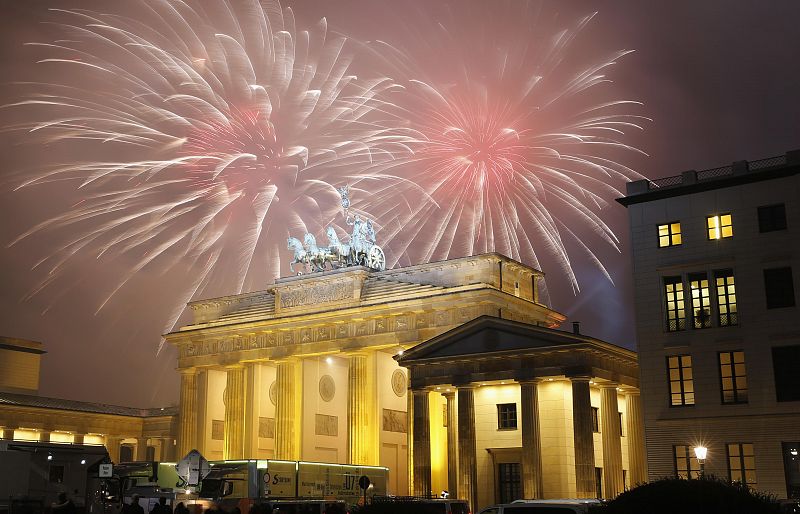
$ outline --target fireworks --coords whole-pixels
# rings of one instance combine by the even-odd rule
[[[402,49],[379,41],[373,48],[404,88],[391,96],[393,104],[404,109],[401,115],[417,133],[413,155],[387,164],[393,172],[424,190],[432,201],[417,202],[406,232],[396,234],[391,245],[396,256],[409,251],[417,261],[437,260],[494,250],[539,267],[539,256],[546,253],[558,263],[577,291],[578,285],[571,262],[575,248],[609,276],[593,251],[575,233],[585,226],[618,251],[618,240],[598,212],[621,193],[617,188],[628,180],[642,178],[613,156],[638,151],[624,142],[626,130],[639,129],[642,117],[632,113],[638,103],[610,98],[608,69],[627,52],[621,52],[575,67],[574,62],[581,62],[574,43],[592,15],[561,31],[551,30],[557,20],[544,20],[534,4],[518,3],[483,5],[481,13],[460,9],[425,24],[421,19],[407,41],[418,42]]]
[[[372,162],[374,152],[394,154],[404,137],[393,137],[369,115],[380,104],[376,98],[393,85],[381,77],[360,80],[349,71],[352,58],[345,38],[329,33],[324,19],[308,31],[296,29],[293,12],[274,1],[191,3],[150,0],[126,8],[132,17],[79,10],[53,10],[63,38],[49,43],[35,43],[46,55],[40,61],[57,80],[26,85],[29,97],[8,107],[24,110],[31,122],[21,126],[43,146],[77,145],[69,161],[24,178],[19,186],[29,188],[49,182],[66,182],[79,199],[69,210],[32,228],[14,241],[58,231],[69,232],[70,241],[37,264],[48,272],[38,290],[48,285],[64,267],[84,257],[109,254],[135,256],[136,262],[114,291],[151,262],[167,269],[179,263],[200,267],[183,301],[190,299],[224,260],[227,285],[237,293],[248,287],[261,287],[278,274],[286,254],[286,234],[307,230],[319,233],[334,220],[340,208],[334,184],[359,181],[358,170]]]

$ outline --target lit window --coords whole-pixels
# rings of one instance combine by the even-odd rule
[[[681,229],[679,221],[671,223],[658,225],[658,233],[659,247],[664,247],[680,245],[681,243]]]
[[[719,360],[721,383],[722,403],[747,403],[748,399],[748,389],[744,355],[744,351],[735,351],[731,352],[719,352]]]
[[[667,356],[668,374],[669,374],[670,404],[672,406],[695,405],[691,356],[687,355]]]
[[[739,482],[750,485],[757,484],[756,475],[754,451],[753,443],[727,443],[729,477],[731,482]]]
[[[708,239],[711,240],[732,237],[733,234],[732,229],[732,225],[731,214],[724,214],[720,215],[716,215],[707,217]]]
[[[676,478],[689,479],[696,479],[700,477],[700,467],[699,462],[694,454],[693,449],[688,445],[677,445],[673,447],[673,454]]]
[[[498,429],[517,429],[517,416],[516,403],[509,403],[507,404],[497,404],[498,418]]]
[[[683,285],[681,276],[664,278],[665,289],[666,311],[667,314],[666,325],[666,331],[673,331],[684,330],[686,326],[685,302],[684,297]]]
[[[719,326],[730,326],[738,324],[738,316],[736,295],[733,272],[732,270],[718,270],[714,272],[715,280],[718,309],[718,322]]]
[[[712,322],[710,306],[710,298],[708,278],[705,273],[689,275],[689,281],[691,298],[693,327],[696,329],[712,327]]]

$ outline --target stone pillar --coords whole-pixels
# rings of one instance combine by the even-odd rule
[[[455,392],[445,392],[443,394],[446,400],[447,438],[448,474],[448,491],[453,497],[457,493],[458,459],[457,425],[456,410]]]
[[[472,511],[477,511],[477,469],[474,397],[474,385],[464,385],[457,388],[458,422],[458,444],[460,453],[459,457],[458,492],[457,497],[468,501]]]
[[[225,407],[223,459],[228,460],[235,460],[244,458],[244,411],[245,403],[244,380],[244,367],[240,365],[234,365],[226,368],[226,386],[224,394],[224,403]]]
[[[173,439],[170,437],[160,438],[160,451],[159,460],[162,462],[168,462],[176,459],[173,457]]]
[[[366,465],[370,463],[370,439],[371,427],[370,418],[371,406],[367,375],[367,355],[360,353],[348,355],[348,385],[347,408],[348,436],[348,463],[356,465]]]
[[[198,432],[197,421],[197,372],[195,368],[181,369],[181,376],[180,404],[179,415],[178,442],[179,456],[182,458],[198,445],[196,436]]]
[[[601,400],[600,415],[602,422],[601,430],[603,453],[603,464],[604,498],[613,499],[624,490],[622,471],[622,460],[619,415],[616,384],[611,383],[601,385]]]
[[[147,461],[147,443],[148,439],[143,437],[138,437],[136,445],[135,460],[138,461]]]
[[[413,496],[415,491],[414,487],[415,483],[414,464],[414,418],[414,411],[413,406],[414,404],[413,393],[410,388],[406,390],[407,406],[407,458],[408,480],[407,489],[409,495]]]
[[[571,377],[572,389],[572,402],[576,482],[576,497],[581,498],[593,498],[597,496],[595,484],[595,467],[593,437],[592,414],[589,383],[590,377]]]
[[[295,360],[285,360],[277,362],[276,371],[276,395],[277,399],[276,410],[275,458],[282,460],[300,460],[300,433],[301,427],[300,412],[302,388],[298,375],[299,363]]]
[[[627,435],[630,484],[633,486],[647,482],[647,467],[643,417],[640,395],[639,391],[630,391],[626,393],[626,399]]]
[[[5,440],[13,440],[14,436],[14,433],[15,429],[6,427],[7,428],[3,428],[2,433],[2,438]]]
[[[244,389],[245,393],[244,408],[244,435],[243,458],[250,459],[257,458],[258,446],[259,411],[261,388],[261,383],[260,364],[253,362],[245,364],[245,384]]]
[[[83,445],[85,436],[84,434],[80,434],[76,433],[77,434],[73,434],[73,444],[78,445]]]
[[[39,441],[42,442],[50,442],[50,431],[46,430],[41,430],[39,433]]]
[[[120,447],[121,439],[123,439],[119,437],[107,436],[105,438],[105,446],[111,460],[115,463],[119,463],[120,453]]]
[[[413,400],[413,465],[414,495],[430,495],[432,483],[431,474],[430,421],[429,400],[429,393],[425,390],[412,390]]]
[[[538,402],[538,380],[520,381],[521,405],[522,453],[522,473],[523,497],[527,499],[537,499],[543,497],[541,450],[541,445]]]

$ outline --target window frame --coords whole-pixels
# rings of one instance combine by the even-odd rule
[[[787,230],[788,226],[786,215],[785,203],[779,203],[777,204],[771,204],[757,207],[757,215],[758,219],[759,233],[766,233]],[[780,211],[781,215],[780,217],[773,216],[776,211]],[[779,219],[782,221],[782,227],[780,222],[776,224],[774,220]]]
[[[656,224],[657,246],[659,248],[665,248],[679,246],[682,244],[682,228],[679,220],[663,223]],[[662,245],[662,238],[666,238],[667,243]],[[662,235],[662,227],[665,227],[666,233]],[[673,231],[674,225],[677,225],[677,231]]]
[[[687,275],[687,279],[689,286],[690,313],[692,322],[692,329],[698,329],[711,328],[713,325],[712,305],[710,291],[710,286],[707,272],[694,272]],[[696,315],[696,311],[707,312],[707,314],[698,316]],[[699,308],[695,307],[695,300],[699,300]],[[698,283],[698,287],[695,288],[694,283]],[[685,291],[684,293],[684,306],[685,304]],[[702,286],[705,281],[705,287]],[[698,294],[694,295],[697,290]]]
[[[518,414],[516,404],[515,402],[511,402],[507,403],[497,404],[497,430],[518,430]],[[513,411],[513,417],[508,415]],[[504,408],[509,410],[504,412]],[[513,426],[510,425],[513,420]]]
[[[795,357],[800,362],[800,344],[788,345],[773,346],[770,351],[772,360],[773,386],[774,384],[776,402],[800,402],[800,378],[794,370],[790,368],[795,361],[791,361],[790,357]],[[777,371],[786,371],[779,375]]]
[[[696,392],[694,386],[692,364],[690,354],[680,354],[676,355],[666,355],[668,402],[669,407],[673,408],[690,407],[696,405]],[[678,358],[678,367],[676,368],[679,376],[677,380],[673,380],[671,374],[672,368],[670,362],[671,358]],[[673,394],[679,394],[682,403],[673,403]],[[673,393],[673,382],[679,383],[679,393]],[[689,358],[689,363],[687,367],[683,365],[683,358]],[[691,371],[691,378],[685,378],[685,370]],[[691,381],[691,392],[686,391],[686,385]],[[688,402],[687,395],[691,393],[691,403]]]
[[[796,307],[796,296],[794,290],[793,274],[791,266],[780,266],[782,267],[766,268],[763,269],[764,288],[765,296],[766,309],[770,310],[775,309]],[[788,283],[790,287],[783,291],[777,291],[784,293],[790,289],[791,295],[785,295],[785,298],[775,298],[774,294],[777,290],[773,287],[780,282]],[[784,272],[788,270],[788,277],[783,277],[782,281],[775,280],[782,277],[775,277],[780,272]],[[769,283],[773,285],[772,290],[773,294],[771,299]],[[774,278],[768,280],[768,275],[773,275]],[[784,303],[775,303],[779,300],[784,300]]]
[[[726,463],[728,470],[728,477],[731,482],[738,482],[750,486],[757,484],[757,470],[755,460],[755,449],[753,443],[743,442],[736,442],[732,443],[726,443]],[[734,480],[733,475],[734,470],[742,474],[742,480]],[[752,468],[747,468],[745,458],[752,458]],[[739,463],[740,468],[734,469],[731,464],[734,459]],[[732,447],[736,447],[739,455],[732,455],[731,452]],[[748,471],[752,473],[753,480],[748,480]],[[750,450],[750,455],[746,454],[745,449],[746,445]]]
[[[730,351],[721,351],[717,352],[718,371],[720,380],[720,386],[721,402],[723,405],[744,404],[749,403],[749,388],[746,369],[746,363],[745,352],[742,350],[732,350]],[[726,401],[726,391],[724,383],[724,378],[731,378],[731,390],[733,397],[733,401]],[[728,377],[723,376],[723,366],[729,366],[731,375]],[[738,380],[741,376],[745,383],[744,387],[738,387]],[[743,371],[741,375],[737,374],[737,364],[741,364]],[[728,356],[729,362],[725,363],[722,362],[723,354]],[[736,354],[741,354],[741,362],[736,362]]]
[[[733,237],[732,220],[732,216],[731,212],[726,212],[724,213],[714,214],[706,217],[706,225],[707,239],[710,241],[726,239]],[[725,231],[726,227],[730,229],[728,234],[725,236]],[[723,218],[727,217],[728,224],[725,224]],[[717,234],[714,236],[712,235],[712,231]],[[712,228],[712,220],[715,220]]]
[[[734,272],[731,268],[713,270],[715,295],[717,311],[717,325],[720,327],[738,325],[738,303],[736,299],[736,284]],[[723,324],[723,316],[726,316],[727,322]],[[719,284],[719,279],[723,279],[723,285]],[[726,313],[722,313],[722,307],[725,307]],[[725,302],[720,301],[723,297]],[[723,292],[719,293],[721,287]],[[730,291],[733,287],[733,292]]]
[[[691,445],[687,444],[680,445],[672,445],[673,468],[675,478],[694,479],[699,479],[701,475],[701,467],[698,460],[694,454]],[[686,476],[682,477],[678,465],[679,460],[686,460]],[[684,450],[682,456],[678,456],[678,448],[683,448]],[[696,463],[696,468],[692,465]]]
[[[687,329],[686,314],[686,292],[684,287],[683,278],[680,274],[676,276],[666,276],[662,277],[662,295],[665,312],[665,332],[678,332]],[[670,314],[674,312],[676,314],[674,320],[670,319]],[[669,291],[669,285],[673,285],[673,291]],[[674,328],[671,328],[674,321]]]

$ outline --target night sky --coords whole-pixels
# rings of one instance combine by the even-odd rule
[[[643,150],[649,156],[628,155],[623,162],[650,179],[725,165],[735,160],[767,158],[800,147],[800,69],[798,65],[800,4],[793,0],[764,3],[719,1],[681,2],[600,1],[542,3],[542,9],[568,21],[598,12],[569,53],[574,59],[597,50],[636,50],[618,61],[611,75],[618,96],[644,103],[637,113],[651,118],[642,132],[631,132],[625,142]],[[58,184],[12,191],[22,173],[64,156],[59,151],[27,144],[16,134],[5,131],[0,140],[3,166],[0,184],[0,290],[0,335],[43,341],[48,352],[42,359],[41,395],[145,407],[177,403],[179,378],[175,372],[176,354],[172,347],[156,351],[191,269],[145,267],[98,311],[108,289],[135,264],[125,254],[114,259],[81,258],[50,286],[28,300],[24,298],[43,277],[32,266],[64,242],[57,235],[7,247],[17,236],[56,213],[68,211],[75,202]],[[575,296],[556,270],[542,269],[548,276],[553,308],[582,323],[582,332],[632,349],[635,345],[626,209],[613,202],[601,214],[621,240],[621,254],[602,244],[592,248],[611,273],[613,285],[583,258],[573,262],[581,291]],[[405,24],[426,16],[426,9],[439,9],[441,2],[365,0],[321,1],[284,2],[295,9],[299,27],[308,26],[324,15],[332,29],[364,41],[376,39],[403,41]],[[9,82],[59,79],[43,76],[34,63],[39,54],[22,43],[56,39],[49,6],[67,7],[66,2],[0,1],[0,68],[2,103],[19,101],[20,89]],[[230,284],[213,283],[201,298],[234,293]],[[7,109],[0,111],[0,121],[5,128],[23,120]],[[251,291],[266,288],[269,283],[252,283]],[[468,1],[451,3],[469,11]],[[81,7],[103,4],[74,2]],[[486,26],[501,30],[491,19]]]

